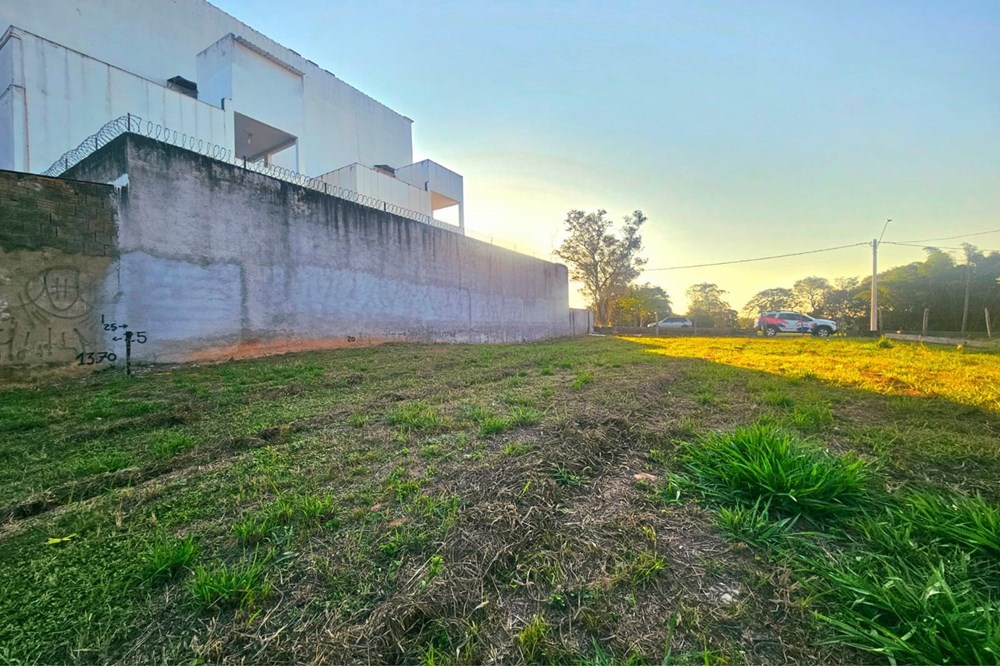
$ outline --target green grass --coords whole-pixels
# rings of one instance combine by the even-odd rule
[[[192,563],[197,553],[197,546],[194,542],[193,537],[189,536],[185,538],[167,538],[161,537],[151,544],[146,556],[148,578],[155,583],[166,581],[176,576]]]
[[[489,436],[498,434],[510,428],[512,424],[511,420],[504,417],[492,416],[482,419],[479,424],[480,428],[479,431],[482,436]]]
[[[834,628],[836,641],[882,656],[899,664],[996,664],[1000,653],[1000,606],[994,596],[984,593],[983,582],[969,572],[967,564],[960,553],[954,553],[951,558],[934,563],[898,554],[886,557],[856,555],[853,559],[841,559],[832,564],[813,560],[811,569],[819,574],[830,598],[839,602],[832,612],[818,615]]]
[[[390,410],[387,414],[388,422],[393,425],[399,427],[400,431],[405,433],[423,431],[432,431],[440,429],[444,423],[434,407],[422,401],[414,401],[414,402],[398,406]]]
[[[149,434],[149,451],[153,458],[160,459],[169,459],[190,449],[195,446],[195,440],[190,434],[176,430],[159,430]]]
[[[711,494],[723,501],[757,504],[786,516],[804,515],[817,520],[839,516],[858,509],[864,497],[864,491],[870,475],[863,461],[853,456],[833,456],[770,424],[758,423],[723,434],[713,434],[685,447],[683,460],[688,469],[701,480]]]
[[[552,470],[550,471],[549,475],[558,485],[573,487],[582,485],[582,477],[574,473],[570,470],[561,466],[557,466]]]
[[[541,422],[544,415],[545,414],[541,411],[531,407],[521,406],[517,406],[511,409],[511,415],[510,419],[512,426],[517,427],[534,426]]]
[[[211,568],[201,566],[195,567],[189,590],[195,601],[204,608],[234,606],[242,608],[249,607],[257,603],[269,593],[271,584],[265,573],[265,561],[254,559],[230,565],[221,564]]]
[[[516,635],[516,640],[528,662],[535,662],[544,659],[546,646],[552,632],[551,624],[541,615],[536,613]]]
[[[665,559],[651,551],[645,550],[630,555],[618,563],[612,580],[620,583],[626,582],[633,587],[640,587],[646,585],[662,573],[667,567]]]
[[[995,355],[843,340],[664,339],[635,341],[595,337],[520,345],[399,345],[307,353],[221,364],[145,369],[129,381],[116,372],[19,379],[0,393],[0,661],[49,664],[295,662],[415,664],[552,662],[557,664],[937,662],[995,662],[995,621],[1000,593],[1000,454]],[[720,590],[740,590],[732,604],[719,603]]]

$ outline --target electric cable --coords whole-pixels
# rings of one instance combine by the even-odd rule
[[[644,269],[644,271],[660,271],[686,269],[718,266],[761,261],[826,252],[861,246],[865,246],[870,245],[869,241],[851,244],[785,254],[761,257],[691,265],[676,266]]]
[[[975,236],[985,235],[997,233],[1000,233],[1000,229],[993,229],[995,230],[990,230],[971,233],[945,237],[941,237],[900,242],[898,243],[920,243],[932,241],[957,239]]]

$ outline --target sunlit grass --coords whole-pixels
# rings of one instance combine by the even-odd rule
[[[995,411],[1000,411],[1000,355],[993,352],[981,352],[898,342],[889,347],[878,347],[866,340],[819,340],[812,338],[764,339],[728,338],[691,338],[666,339],[628,339],[647,346],[652,352],[672,357],[696,358],[791,378],[811,377],[843,386],[860,388],[874,393],[924,397],[934,396]]]

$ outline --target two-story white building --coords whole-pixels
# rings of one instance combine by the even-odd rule
[[[203,0],[21,0],[0,3],[0,168],[40,173],[107,122],[130,113],[184,134],[213,143],[251,161],[264,161],[418,213],[415,217],[447,218],[464,230],[463,183],[461,175],[429,160],[413,164],[411,121],[304,58]]]

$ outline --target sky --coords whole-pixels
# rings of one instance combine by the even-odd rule
[[[804,276],[862,276],[871,273],[872,248],[861,246],[825,253],[727,266],[677,270],[656,269],[775,255],[872,241],[891,218],[883,240],[902,242],[1000,230],[1000,3],[993,0],[768,1],[548,2],[431,2],[293,0],[211,0],[214,4],[414,121],[414,159],[430,158],[463,175],[467,234],[548,259],[563,237],[567,211],[605,209],[617,221],[638,208],[649,218],[643,229],[646,270],[638,280],[665,288],[680,313],[686,308],[685,290],[692,284],[713,281],[726,291],[737,310],[758,290],[791,285]],[[883,244],[879,249],[880,269],[921,260],[921,248]],[[938,242],[955,248],[964,240],[1000,251],[1000,232]],[[571,284],[571,306],[585,304]]]

